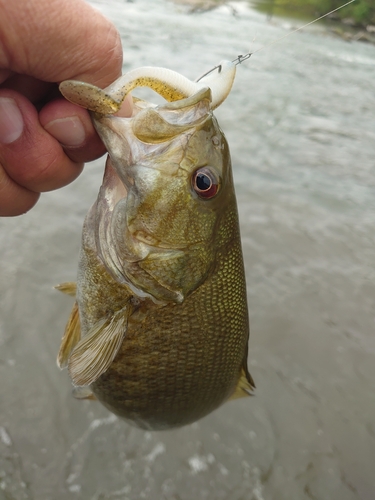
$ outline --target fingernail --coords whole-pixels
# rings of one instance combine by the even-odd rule
[[[123,102],[120,109],[115,115],[115,116],[124,117],[130,117],[132,116],[133,108],[133,100],[130,94],[129,93]]]
[[[0,143],[4,144],[8,144],[12,143],[18,139],[21,135],[23,130],[23,118],[21,113],[16,103],[13,98],[0,97]]]
[[[43,127],[63,145],[66,146],[76,147],[81,145],[85,142],[86,138],[86,133],[82,123],[78,117],[70,117],[53,120]]]

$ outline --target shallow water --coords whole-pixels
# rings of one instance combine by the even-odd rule
[[[37,207],[24,217],[1,220],[0,310],[0,500],[55,499],[271,500],[373,500],[375,496],[375,334],[374,233],[375,215],[375,47],[357,43],[349,44],[326,34],[323,26],[316,26],[257,54],[238,68],[235,85],[228,99],[216,113],[231,145],[240,214],[252,328],[249,363],[258,388],[254,398],[229,403],[194,425],[170,432],[149,433],[128,426],[94,402],[73,400],[67,373],[57,371],[55,360],[64,326],[72,305],[71,300],[53,290],[52,285],[75,277],[82,219],[97,193],[103,170],[103,159],[87,166],[83,175],[69,187],[43,196]],[[287,33],[292,24],[287,19],[274,19],[269,24],[263,15],[238,2],[206,13],[189,13],[187,8],[169,3],[138,0],[131,4],[116,0],[94,4],[116,23],[123,36],[125,70],[144,65],[168,66],[194,79],[221,60],[258,48]]]

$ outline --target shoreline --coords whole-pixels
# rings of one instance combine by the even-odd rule
[[[333,35],[341,38],[346,41],[351,42],[359,41],[365,43],[375,44],[375,25],[359,25],[351,18],[347,18],[341,19],[337,16],[330,16],[326,18],[330,22],[331,26],[327,26],[327,31]],[[217,8],[226,4],[231,4],[230,0],[172,0],[174,4],[183,5],[189,7],[188,13],[203,13]],[[277,14],[271,14],[270,18],[274,17],[278,18],[282,17],[288,17],[288,10],[283,15]],[[248,7],[260,12],[263,12],[267,17],[267,13],[253,5]],[[237,15],[237,10],[233,7],[233,15]]]

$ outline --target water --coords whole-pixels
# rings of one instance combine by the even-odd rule
[[[101,181],[103,160],[88,165],[82,176],[69,187],[44,195],[36,207],[24,217],[1,220],[0,309],[0,499],[169,500],[373,500],[375,496],[375,385],[375,286],[374,282],[375,166],[375,47],[358,43],[349,44],[326,34],[323,27],[316,26],[258,54],[239,67],[233,93],[216,113],[231,145],[240,214],[252,327],[249,363],[258,388],[255,398],[231,402],[196,424],[172,432],[149,433],[128,426],[94,402],[73,400],[67,373],[57,371],[55,359],[72,300],[53,290],[52,285],[75,278],[81,226],[85,212],[93,201]],[[170,67],[194,79],[221,60],[258,48],[287,33],[292,24],[286,19],[274,19],[269,24],[264,16],[240,2],[201,14],[189,14],[187,8],[170,3],[139,0],[131,4],[116,0],[94,4],[113,19],[123,36],[125,69],[151,64]]]

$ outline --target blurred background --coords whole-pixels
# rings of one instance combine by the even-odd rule
[[[263,11],[287,13],[290,15],[300,15],[303,13],[318,17],[339,7],[346,3],[339,0],[255,0],[250,3],[259,10]],[[374,0],[357,0],[344,8],[339,10],[329,17],[330,20],[341,20],[347,25],[367,27],[367,26],[375,24],[375,4]]]
[[[375,2],[360,0],[339,15],[350,21],[318,23],[256,54],[238,68],[234,89],[216,114],[230,144],[240,216],[246,270],[251,328],[249,366],[257,386],[256,397],[230,402],[196,424],[174,431],[153,433],[133,428],[109,413],[98,403],[73,399],[68,374],[57,369],[55,359],[73,301],[52,289],[55,284],[75,278],[83,219],[99,188],[103,172],[104,158],[86,166],[84,173],[71,185],[56,192],[44,194],[36,207],[25,216],[0,221],[0,500],[52,499],[191,500],[373,500],[375,496],[374,462],[375,458],[375,159],[375,46],[356,35],[361,32],[371,36]],[[105,0],[91,3],[113,21],[122,34],[124,50],[124,71],[144,65],[164,66],[195,79],[222,60],[259,49],[324,12],[336,7],[338,2],[302,2],[312,10],[285,10],[282,1],[264,3],[259,9],[245,2],[224,3],[215,8],[209,2],[177,3],[168,2]]]

